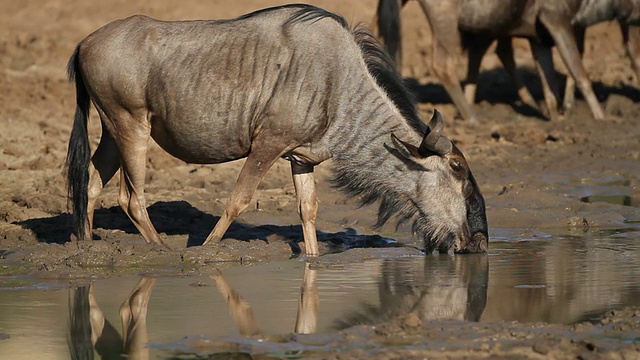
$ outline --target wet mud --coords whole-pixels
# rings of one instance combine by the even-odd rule
[[[278,161],[261,184],[248,210],[233,224],[222,243],[204,247],[199,246],[216,223],[243,161],[211,166],[190,165],[172,158],[153,143],[148,158],[146,197],[151,218],[169,249],[146,244],[117,204],[117,178],[102,191],[95,217],[95,241],[70,242],[70,221],[63,167],[75,104],[74,88],[66,82],[65,65],[77,42],[109,21],[137,13],[168,19],[227,18],[284,1],[188,1],[177,4],[166,0],[143,4],[114,0],[98,4],[54,0],[45,2],[27,0],[0,3],[0,157],[0,283],[25,278],[74,283],[142,273],[157,277],[200,274],[211,275],[229,268],[278,261],[308,261],[301,254],[304,247],[288,162]],[[605,23],[588,29],[584,62],[606,114],[606,121],[594,121],[583,99],[557,122],[550,122],[535,110],[522,107],[515,99],[516,93],[494,54],[485,56],[476,105],[481,121],[475,126],[456,117],[456,111],[429,68],[431,39],[428,26],[416,3],[403,10],[404,52],[402,73],[415,93],[424,117],[435,107],[445,115],[445,134],[463,150],[485,197],[490,231],[489,268],[499,261],[499,253],[493,250],[506,244],[514,251],[527,252],[539,244],[604,232],[621,241],[640,241],[640,90],[616,27]],[[640,358],[640,326],[638,308],[630,306],[614,309],[602,309],[589,320],[574,323],[443,320],[423,320],[410,310],[375,324],[356,325],[327,334],[308,335],[280,334],[260,338],[190,339],[158,346],[183,349],[185,353],[220,353],[218,345],[241,358],[243,353],[257,357],[295,357],[295,348],[302,346],[305,358],[413,358],[436,357],[463,358]],[[331,163],[320,165],[316,172],[319,196],[318,228],[321,257],[312,261],[318,270],[376,259],[424,256],[421,241],[412,237],[410,229],[389,225],[374,231],[375,207],[356,208],[355,202],[330,187]],[[342,14],[352,23],[371,21],[375,8],[375,0],[352,2],[316,1],[312,3]],[[542,102],[542,93],[526,43],[516,43],[516,60],[534,96]],[[585,250],[578,247],[557,253],[556,262],[579,258]],[[95,112],[89,128],[94,149],[101,131]],[[0,349],[12,336],[0,328]],[[557,53],[554,61],[561,75],[567,74]],[[623,252],[634,259],[640,257],[637,249]],[[464,78],[464,61],[460,61],[460,78]]]

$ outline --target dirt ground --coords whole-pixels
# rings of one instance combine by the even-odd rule
[[[216,222],[243,161],[213,166],[190,165],[169,156],[154,144],[149,154],[146,191],[152,219],[171,251],[146,244],[117,205],[117,180],[104,189],[95,218],[95,234],[104,241],[81,243],[68,242],[70,233],[63,165],[75,106],[74,88],[66,81],[65,66],[76,44],[91,32],[110,21],[140,12],[161,19],[228,18],[285,1],[256,1],[203,0],[136,2],[117,0],[93,2],[75,0],[23,1],[0,0],[0,266],[0,275],[29,273],[51,278],[99,276],[101,265],[121,271],[142,266],[161,268],[188,266],[204,272],[210,262],[227,261],[234,263],[287,259],[298,250],[300,234],[288,164],[279,160],[260,186],[251,206],[230,229],[227,241],[205,251],[198,246]],[[486,199],[490,236],[498,229],[547,229],[551,232],[586,231],[601,228],[625,228],[640,220],[640,114],[638,82],[624,53],[618,28],[606,23],[588,30],[585,64],[608,119],[594,122],[583,100],[558,122],[551,122],[518,104],[513,87],[492,53],[484,59],[476,108],[482,120],[475,127],[455,117],[456,111],[429,69],[431,39],[427,23],[415,3],[403,11],[405,40],[403,73],[415,91],[423,114],[436,107],[446,116],[446,133],[464,152]],[[461,358],[585,358],[640,359],[640,309],[627,309],[607,315],[600,323],[565,326],[546,324],[468,323],[446,326],[446,335],[407,316],[374,328],[354,328],[336,335],[335,343],[365,341],[381,345],[376,351],[346,350],[342,353],[318,355],[327,358],[417,358],[438,357]],[[352,201],[329,187],[330,163],[318,168],[316,179],[320,193],[319,227],[322,254],[341,248],[386,246],[385,238],[372,235],[353,236],[353,229],[358,234],[373,234],[374,208],[355,209]],[[581,202],[579,192],[581,184],[615,183],[629,190],[631,206]],[[376,0],[343,1],[309,1],[341,14],[351,23],[371,21]],[[534,95],[541,101],[542,93],[526,45],[518,42],[516,58]],[[361,261],[368,256],[366,252],[346,252],[330,261]],[[585,340],[590,325],[609,336],[597,343]],[[466,346],[462,340],[470,336],[487,338],[481,348]],[[90,128],[94,149],[100,134],[98,121],[92,121]],[[394,351],[395,343],[414,344],[412,350]],[[426,338],[435,336],[440,347],[426,346]],[[393,237],[393,227],[383,229],[384,236]],[[409,245],[419,246],[419,240],[406,240]],[[560,73],[564,71],[559,58],[555,60]],[[407,253],[416,254],[415,247],[405,247]],[[465,63],[461,61],[460,74],[463,79]]]

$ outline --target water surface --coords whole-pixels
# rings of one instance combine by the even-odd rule
[[[320,266],[297,260],[234,267],[211,276],[116,276],[75,287],[62,281],[50,282],[34,279],[10,277],[0,278],[0,354],[7,359],[54,359],[69,358],[68,338],[79,352],[93,350],[89,329],[102,334],[102,351],[120,352],[125,346],[131,357],[160,357],[166,348],[185,339],[300,333],[329,333],[357,324],[375,324],[409,312],[416,312],[423,320],[456,319],[471,321],[506,321],[571,323],[595,319],[606,311],[630,305],[640,305],[640,230],[632,228],[561,236],[535,233],[525,236],[525,232],[512,229],[497,229],[488,254],[456,256],[446,255],[377,259],[355,264]],[[73,312],[75,321],[73,327],[69,318]]]

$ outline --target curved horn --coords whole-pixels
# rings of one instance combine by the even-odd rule
[[[436,153],[440,155],[444,155],[449,153],[452,151],[453,145],[450,140],[442,135],[444,124],[441,114],[435,109],[434,113],[428,125],[430,130],[425,135],[419,149],[419,154],[423,156],[428,156],[429,154]]]

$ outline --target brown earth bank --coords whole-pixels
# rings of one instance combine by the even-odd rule
[[[91,32],[110,21],[138,13],[164,19],[228,18],[285,1],[246,1],[209,0],[135,2],[114,0],[100,2],[66,1],[0,1],[0,247],[0,275],[27,274],[51,278],[108,276],[114,273],[147,270],[208,272],[212,265],[231,266],[248,262],[287,259],[300,253],[301,238],[289,165],[283,160],[275,164],[259,188],[250,207],[230,229],[224,242],[206,248],[198,247],[217,220],[243,161],[211,166],[190,165],[169,156],[154,144],[148,156],[146,197],[150,216],[170,250],[146,244],[116,203],[118,187],[116,179],[105,188],[96,211],[95,234],[101,241],[71,242],[63,164],[75,105],[74,88],[66,81],[65,66],[76,44]],[[404,64],[402,72],[417,96],[421,113],[426,119],[435,107],[446,116],[446,133],[464,152],[485,197],[491,236],[503,232],[524,236],[539,229],[552,234],[581,233],[606,228],[633,228],[640,220],[640,115],[638,82],[625,55],[618,29],[606,23],[588,29],[585,65],[608,117],[606,121],[594,121],[583,100],[558,122],[551,122],[516,102],[516,92],[493,54],[486,55],[476,106],[482,121],[476,126],[456,118],[456,111],[429,68],[431,40],[427,24],[416,3],[403,10]],[[336,353],[318,353],[322,358],[418,358],[439,357],[462,358],[640,358],[640,314],[636,308],[605,315],[599,322],[570,325],[494,323],[488,324],[460,323],[441,333],[437,324],[422,324],[410,315],[375,327],[357,327],[336,335]],[[331,164],[322,164],[317,172],[320,202],[318,221],[321,254],[336,253],[317,260],[320,267],[331,263],[362,261],[371,257],[420,254],[421,241],[411,238],[409,230],[389,227],[374,231],[375,208],[355,208],[355,203],[330,187]],[[368,22],[373,18],[376,1],[343,2],[326,0],[309,2],[343,15],[350,23]],[[626,190],[629,206],[581,201],[584,185],[614,184]],[[541,90],[526,46],[518,42],[516,58],[533,93],[541,100]],[[94,149],[101,132],[93,112],[90,132]],[[346,346],[362,342],[373,352]],[[460,74],[463,79],[465,61],[461,61]],[[559,71],[563,71],[560,59],[556,58]]]

